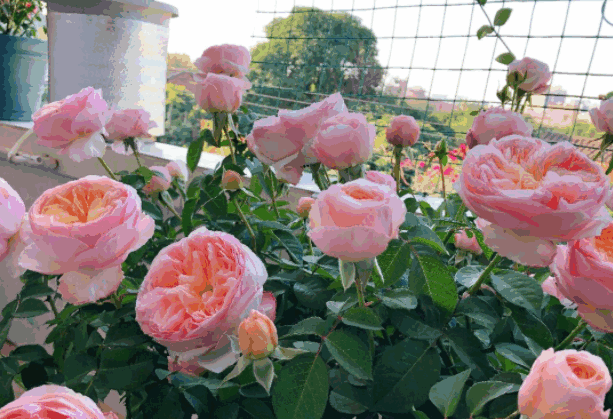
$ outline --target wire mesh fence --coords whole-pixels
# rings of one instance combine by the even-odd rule
[[[518,59],[528,56],[548,64],[553,74],[548,94],[533,97],[531,108],[526,109],[524,116],[536,128],[533,135],[549,142],[572,141],[588,155],[596,154],[598,133],[592,124],[587,111],[599,103],[599,96],[613,90],[613,27],[609,22],[613,14],[602,0],[490,0],[486,2],[474,0],[259,0],[257,13],[269,17],[267,27],[254,29],[250,79],[254,87],[244,96],[244,103],[259,117],[275,115],[279,109],[300,109],[337,91],[341,92],[350,111],[364,113],[377,128],[375,161],[379,167],[391,163],[391,155],[385,151],[384,130],[393,116],[406,113],[418,119],[422,130],[421,140],[406,168],[419,171],[429,147],[445,137],[451,149],[464,142],[476,110],[501,104],[495,93],[506,84],[506,66],[497,62],[496,57],[510,49]],[[513,11],[507,23],[497,28],[502,40],[492,34],[478,40],[477,30],[484,25],[490,25],[495,14],[500,8],[509,8]],[[460,172],[457,168],[449,181]],[[461,163],[452,159],[451,166]]]

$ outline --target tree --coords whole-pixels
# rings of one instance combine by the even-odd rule
[[[314,93],[330,94],[339,91],[344,94],[355,95],[375,95],[385,73],[377,60],[377,39],[373,32],[361,24],[360,19],[347,13],[332,13],[309,7],[294,7],[287,18],[276,18],[266,26],[265,30],[268,40],[255,46],[252,50],[252,71],[250,78],[258,84],[267,84],[284,88],[285,92],[280,95],[293,99],[312,101],[322,98]],[[288,103],[284,102],[274,106],[287,107]],[[275,97],[281,91],[275,90]]]
[[[170,53],[167,56],[167,66],[169,69],[172,68],[190,69],[195,70],[196,68],[192,62],[188,54]]]

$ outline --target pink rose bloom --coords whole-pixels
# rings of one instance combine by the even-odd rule
[[[532,366],[519,391],[518,400],[519,412],[533,419],[575,418],[580,419],[608,419],[610,411],[604,411],[604,399],[612,384],[610,373],[602,359],[585,351],[567,350],[556,352],[551,348],[542,352]]]
[[[603,228],[612,221],[604,205],[610,195],[608,179],[599,165],[591,160],[567,141],[552,146],[538,139],[514,135],[498,140],[493,140],[487,145],[477,146],[468,153],[463,163],[459,179],[454,186],[471,213],[505,229],[513,229],[517,236],[532,236],[547,240],[560,240],[565,241],[598,235]]]
[[[177,356],[174,360],[172,357],[168,357],[168,371],[173,372],[180,372],[184,374],[197,377],[206,371],[206,368],[201,367],[198,363],[194,362],[183,361],[179,361]]]
[[[172,178],[167,167],[157,166],[151,166],[149,169],[155,172],[151,179],[148,184],[143,187],[142,190],[144,193],[151,194],[157,193],[165,191],[169,189],[172,183]]]
[[[392,192],[395,193],[397,185],[396,182],[392,176],[378,171],[365,171],[365,178],[371,182],[375,183],[389,187]]]
[[[238,355],[233,353],[228,336],[234,334],[242,319],[249,315],[250,310],[259,308],[263,299],[263,285],[267,278],[265,266],[253,252],[230,234],[214,231],[201,227],[182,240],[165,248],[155,257],[138,293],[136,305],[136,319],[144,333],[152,337],[171,351],[171,356],[180,355],[179,361],[195,361],[201,366],[219,373],[236,361]],[[269,306],[271,302],[267,296],[266,300]]]
[[[131,155],[133,152],[124,141],[131,138],[151,138],[149,130],[158,126],[156,122],[150,120],[150,115],[145,109],[126,109],[124,110],[115,110],[106,124],[105,128],[107,132],[106,139],[113,141],[112,148],[116,153],[127,155]]]
[[[2,178],[0,178],[0,262],[9,255],[10,250],[14,247],[13,244],[18,235],[20,229],[26,212],[25,204],[17,192]]]
[[[423,162],[423,161],[419,163],[419,167],[423,169],[423,167],[424,169],[426,165],[425,162]]]
[[[611,278],[613,274],[613,223],[610,223],[598,236],[569,242],[567,246],[559,246],[556,256],[551,268],[556,277],[558,286],[562,295],[578,304],[579,313],[595,328],[609,332],[613,331],[613,319],[609,313],[613,308],[613,282]],[[602,322],[597,321],[599,316],[604,317]],[[611,322],[608,328],[602,325]]]
[[[476,254],[480,256],[483,252],[478,242],[476,237],[473,232],[473,237],[469,238],[465,230],[461,230],[454,235],[455,247],[465,250]]]
[[[310,197],[301,197],[299,200],[296,210],[296,211],[300,216],[301,217],[305,219],[309,217],[309,214],[312,207],[316,200]]]
[[[309,236],[320,250],[324,253],[342,260],[354,262],[375,257],[385,251],[390,240],[398,237],[400,225],[405,221],[406,208],[402,200],[386,186],[377,184],[365,179],[359,179],[343,184],[335,184],[319,194],[311,210],[309,218]]]
[[[207,48],[203,53],[201,57],[196,60],[194,64],[200,71],[202,77],[206,77],[206,75],[210,73],[226,75],[232,77],[243,78],[249,71],[249,65],[251,61],[251,57],[247,48],[240,46],[224,44]]]
[[[18,398],[0,409],[0,419],[52,418],[73,419],[105,419],[105,416],[98,406],[89,398],[66,387],[55,385],[44,385],[29,390],[24,393]]]
[[[522,90],[536,94],[545,93],[549,87],[548,83],[551,79],[552,75],[547,64],[531,58],[526,57],[521,60],[516,60],[511,63],[508,68],[508,74],[518,73],[520,80],[524,80],[517,86]]]
[[[604,101],[600,104],[599,108],[595,108],[591,109],[589,113],[592,121],[595,126],[599,131],[603,131],[613,135],[613,98],[608,100]]]
[[[45,191],[34,203],[30,209],[22,230],[27,246],[19,258],[19,264],[24,268],[45,274],[62,274],[58,290],[66,301],[75,305],[98,301],[115,292],[123,279],[122,264],[130,253],[143,246],[153,236],[155,225],[153,219],[142,212],[140,197],[132,187],[105,177],[88,176]]]
[[[412,146],[417,143],[420,135],[420,128],[417,122],[413,117],[405,115],[400,115],[393,118],[389,126],[386,130],[386,140],[392,145],[405,147]]]
[[[196,103],[204,110],[212,112],[226,112],[231,113],[236,111],[241,105],[243,93],[251,87],[251,83],[241,79],[219,74],[210,73],[197,84],[195,92]]]
[[[543,292],[552,296],[558,299],[560,303],[567,307],[576,307],[576,305],[570,300],[565,297],[561,292],[556,279],[554,276],[550,276],[541,284]]]
[[[345,169],[366,162],[372,155],[376,133],[376,129],[374,125],[368,123],[364,115],[357,113],[344,113],[328,119],[322,124],[321,129],[314,141],[311,150],[314,156],[324,165],[329,168],[336,169]]]
[[[276,316],[276,305],[277,307],[276,299],[272,293],[265,291],[262,296],[262,301],[257,311],[258,311],[264,314],[273,321],[275,320]]]
[[[247,136],[246,141],[249,148],[262,163],[272,166],[278,177],[295,185],[299,182],[303,172],[303,165],[317,163],[317,159],[310,150],[310,146],[317,135],[324,121],[343,112],[348,112],[340,92],[336,93],[319,102],[313,104],[303,109],[294,111],[284,110],[279,110],[278,115],[261,119],[255,122],[252,132]]]
[[[493,139],[498,139],[515,134],[530,137],[533,131],[533,127],[523,119],[521,115],[517,113],[499,107],[492,108],[480,113],[474,120],[472,126],[469,130],[466,136],[466,143],[469,148],[473,148],[477,145],[486,145]]]
[[[91,158],[104,156],[106,145],[103,136],[106,132],[105,127],[109,114],[107,102],[102,97],[102,90],[91,87],[86,87],[76,94],[71,95],[61,100],[47,104],[34,113],[32,117],[33,123],[33,130],[38,137],[38,144],[59,150],[58,154],[68,154],[71,159],[78,162]]]
[[[170,162],[165,166],[169,173],[172,178],[177,178],[182,180],[187,181],[189,177],[189,171],[186,163],[181,160],[177,160]]]
[[[517,234],[514,230],[506,228],[490,223],[484,219],[478,218],[476,222],[477,227],[482,231],[484,238],[484,243],[489,247],[508,259],[526,266],[539,267],[545,267],[550,265],[554,258],[556,253],[556,245],[553,241],[542,239],[532,236],[526,236]]]

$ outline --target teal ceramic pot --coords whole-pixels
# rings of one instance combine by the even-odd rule
[[[13,121],[31,121],[32,114],[41,107],[42,97],[47,78],[48,66],[48,41],[37,39],[0,34],[0,120]]]

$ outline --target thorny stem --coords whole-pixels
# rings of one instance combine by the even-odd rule
[[[396,182],[396,191],[397,195],[400,191],[401,179],[400,175],[401,171],[400,165],[402,156],[402,146],[395,145],[393,150],[394,160],[394,166],[393,168],[394,178]]]
[[[277,207],[276,202],[276,182],[274,182],[274,175],[271,170],[270,174],[271,176],[272,185],[271,194],[272,205],[276,214],[277,218],[280,218],[280,214]]]
[[[47,300],[50,305],[56,319],[57,317],[58,319],[59,313],[52,297],[48,296],[50,297],[47,297]]]
[[[519,411],[515,411],[505,418],[506,419],[512,419],[520,414],[520,412]]]
[[[246,226],[248,230],[250,237],[251,235],[253,251],[256,252],[256,237],[254,232],[243,212],[237,200],[235,195],[231,199],[234,204],[241,219]]]
[[[504,40],[495,28],[495,27],[486,11],[484,7],[481,3],[480,6],[487,19],[490,26],[493,30],[493,32],[496,36],[502,43],[508,51],[508,52],[512,54],[511,50]]]
[[[228,131],[227,127],[224,127],[224,131],[228,139],[230,151],[231,153],[231,158],[234,165],[237,165],[234,148],[232,142],[232,140],[229,135],[229,131]]]
[[[479,290],[483,282],[486,280],[490,273],[502,259],[502,258],[499,254],[495,253],[495,255],[487,267],[482,273],[474,284],[468,289],[468,294],[472,296]]]
[[[572,331],[570,333],[555,349],[557,351],[562,350],[569,346],[577,335],[587,326],[587,324],[582,318],[579,322],[578,326]]]
[[[103,167],[107,172],[109,175],[111,179],[116,180],[118,180],[117,179],[114,174],[104,160],[100,157],[98,157],[99,162],[100,162]]]

